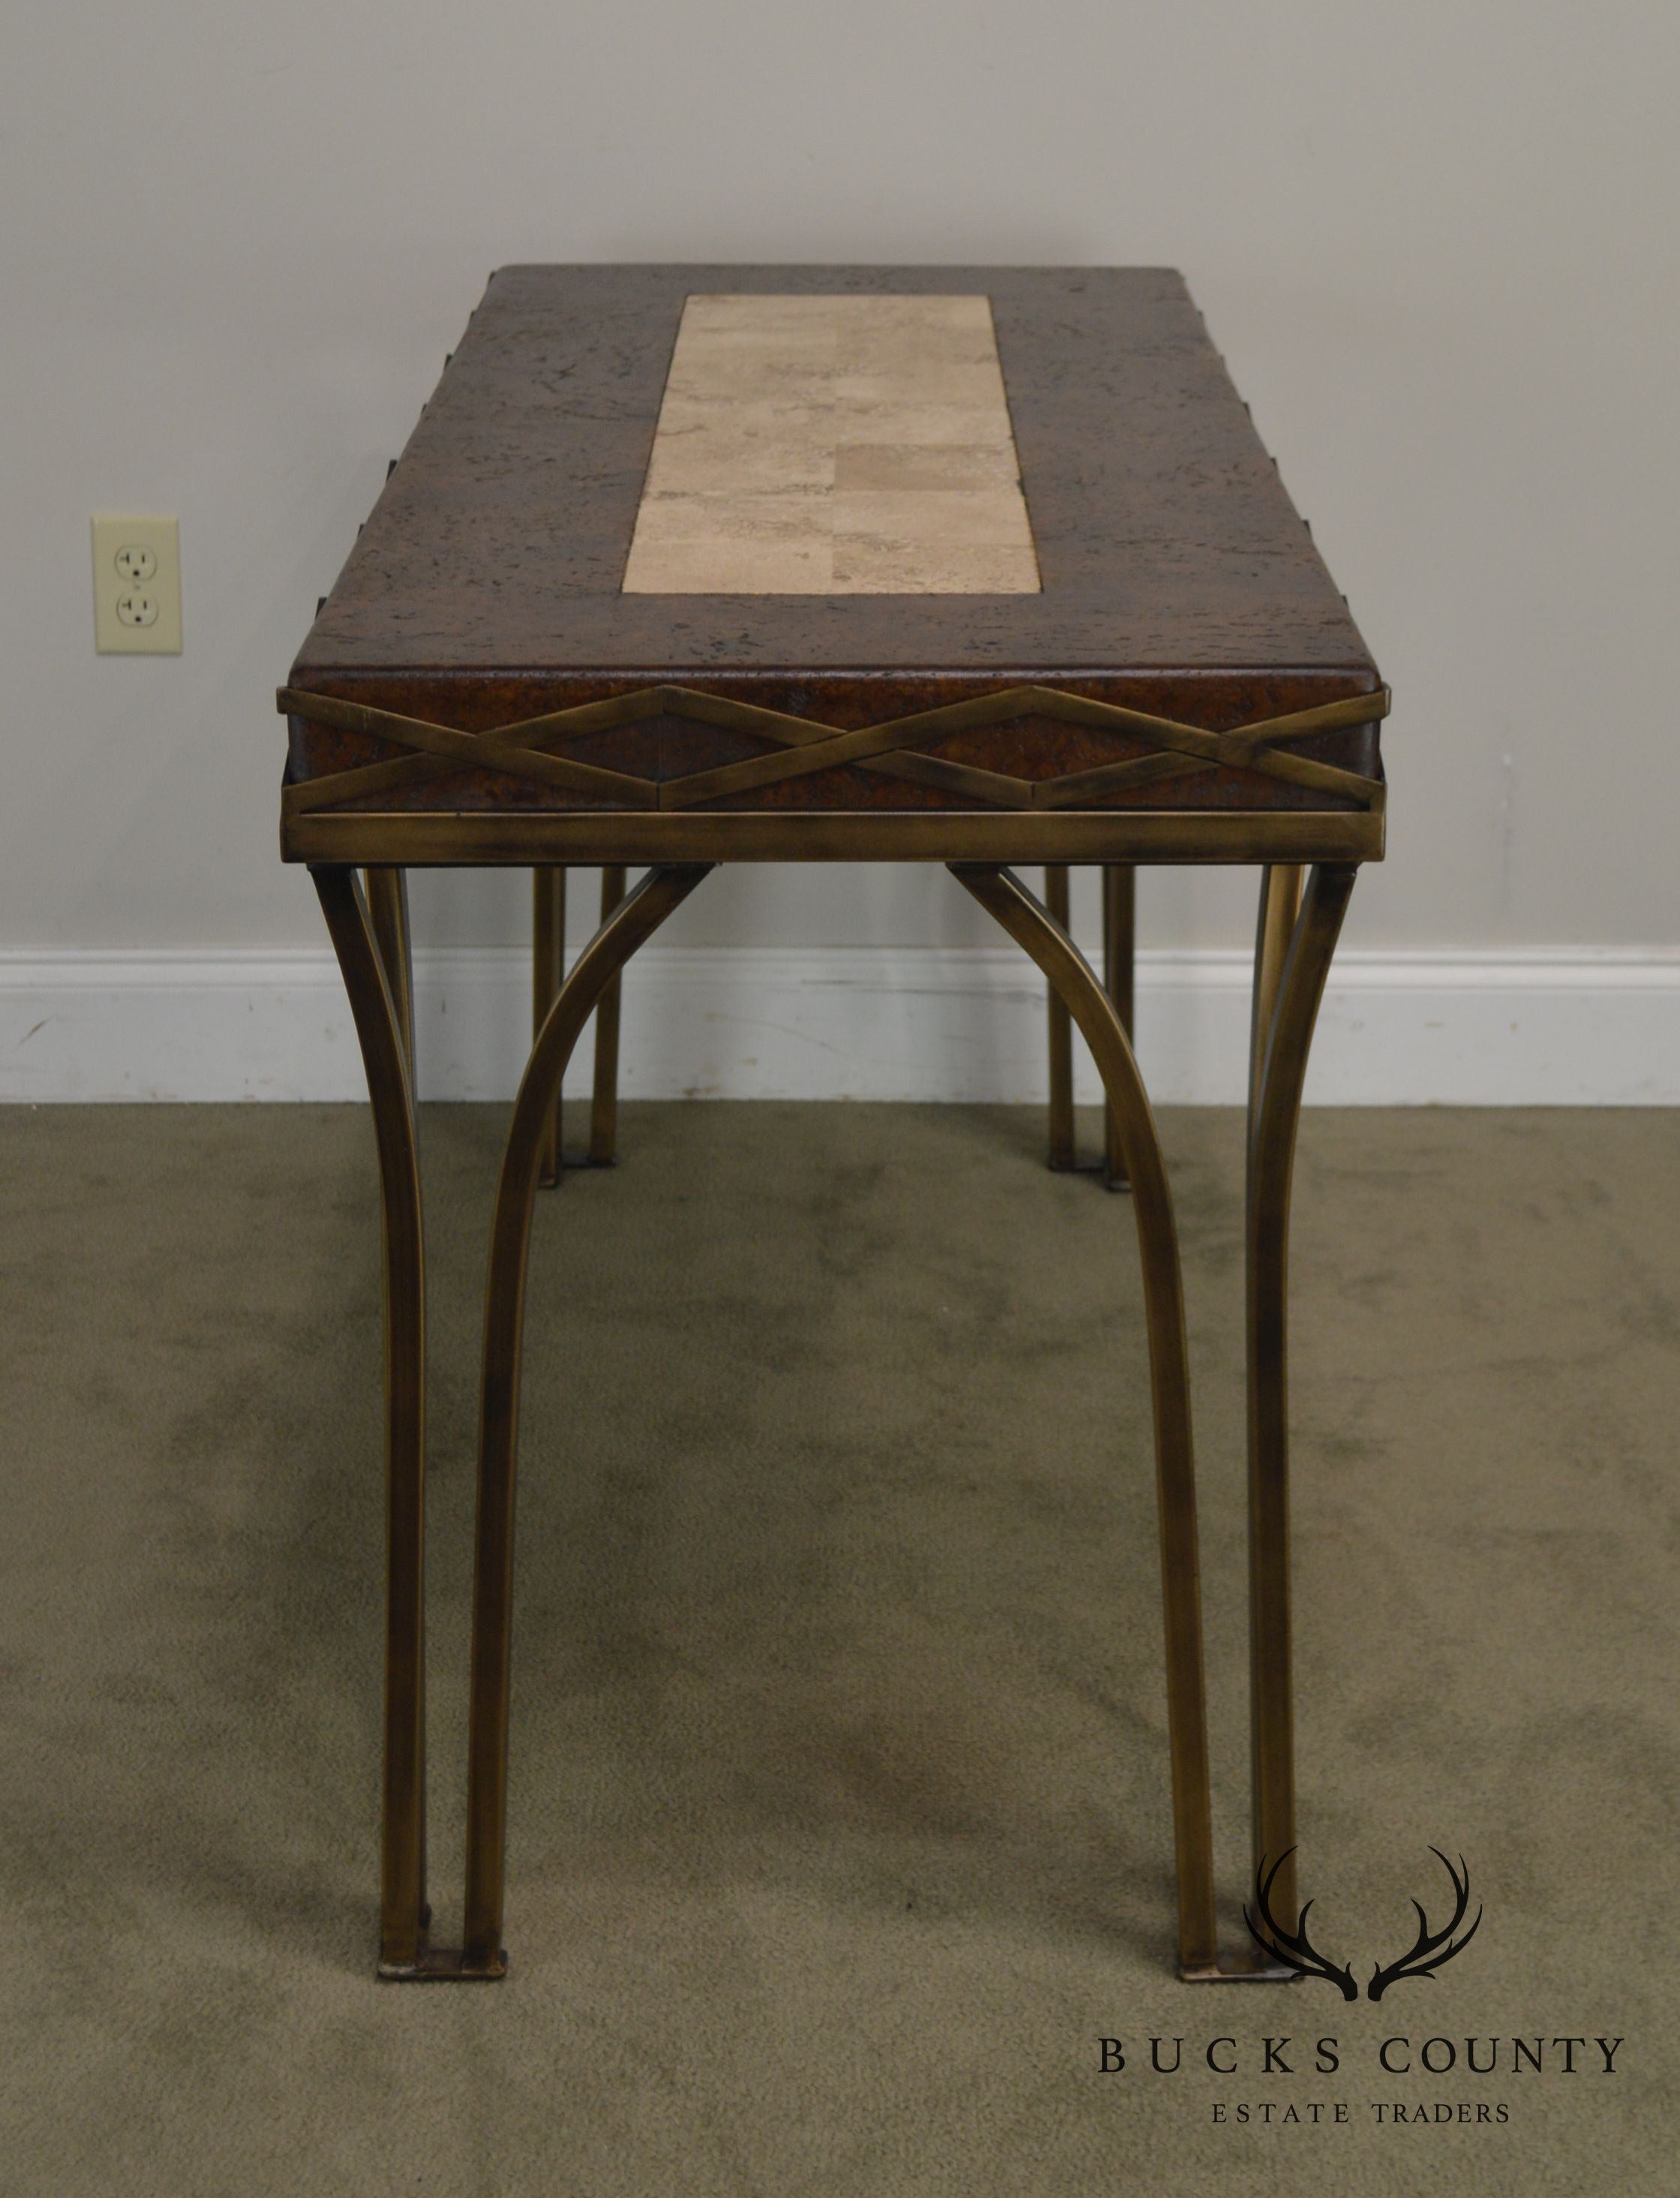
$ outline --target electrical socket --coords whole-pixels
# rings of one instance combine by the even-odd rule
[[[99,653],[180,654],[183,645],[177,519],[171,515],[96,515],[91,521],[96,648]]]

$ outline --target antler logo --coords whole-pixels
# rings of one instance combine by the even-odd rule
[[[1256,1874],[1256,1912],[1245,1907],[1244,1919],[1251,1935],[1262,1950],[1302,1976],[1315,1977],[1336,1985],[1347,2002],[1358,1999],[1359,1989],[1350,1966],[1336,1966],[1311,1946],[1307,1933],[1307,1920],[1313,1903],[1303,1904],[1293,1933],[1288,1930],[1270,1914],[1270,1896],[1279,1871],[1294,1849],[1289,1849],[1267,1871],[1264,1857]],[[1461,1855],[1457,1869],[1439,1849],[1431,1846],[1452,1882],[1456,1899],[1452,1916],[1442,1930],[1432,1933],[1423,1904],[1413,1899],[1420,1928],[1413,1946],[1392,1963],[1375,1965],[1367,1990],[1368,1999],[1376,2003],[1392,1983],[1411,1978],[1432,1978],[1439,1968],[1465,1948],[1479,1927],[1484,1911],[1480,1904],[1470,1928],[1456,1938],[1468,1907],[1469,1887],[1468,1869]]]

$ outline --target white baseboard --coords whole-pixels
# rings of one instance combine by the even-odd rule
[[[1043,990],[1014,949],[651,949],[634,962],[625,986],[621,1085],[626,1096],[1025,1102],[1043,1098],[1045,1086]],[[1339,1104],[1680,1104],[1680,950],[1347,952],[1338,958],[1315,1041],[1308,1101]],[[356,1040],[334,963],[324,951],[0,953],[0,1099],[13,1102],[353,1100],[366,1096]],[[1247,956],[1223,951],[1142,953],[1138,968],[1137,1045],[1152,1093],[1160,1103],[1238,1103],[1244,1095],[1249,970]],[[527,1041],[529,957],[516,948],[422,952],[416,967],[421,1095],[439,1099],[507,1098],[514,1091]],[[1080,1047],[1079,1096],[1096,1099],[1096,1075]],[[587,1084],[587,1034],[567,1089]]]

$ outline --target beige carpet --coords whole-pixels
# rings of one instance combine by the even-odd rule
[[[1129,1204],[1040,1165],[1041,1118],[1022,1111],[716,1104],[627,1108],[624,1165],[544,1196],[535,1245],[522,1494],[507,1985],[407,1990],[374,1984],[379,1552],[377,1215],[369,1121],[359,1108],[12,1110],[0,1117],[4,1595],[0,1608],[0,2186],[9,2194],[544,2194],[545,2198],[1402,2192],[1673,2194],[1679,2005],[1675,1425],[1680,1395],[1680,1119],[1656,1113],[1312,1113],[1297,1185],[1295,1348],[1302,1841],[1324,1945],[1368,1969],[1447,1888],[1430,1843],[1466,1855],[1485,1921],[1452,1966],[1350,2007],[1327,1986],[1192,1988],[1173,1980],[1156,1560],[1135,1247]],[[1222,1882],[1240,1896],[1243,1864],[1240,1120],[1222,1111],[1169,1115],[1196,1358]],[[463,1645],[476,1311],[499,1110],[433,1108],[425,1122],[434,1309],[434,1862],[441,1924],[458,1916]],[[1382,2075],[1374,2056],[1387,2037],[1426,2038],[1502,2039],[1497,2074]],[[1546,2041],[1544,2073],[1510,2069],[1512,2036]],[[1186,2041],[1177,2073],[1149,2071],[1149,2036]],[[1100,2073],[1102,2037],[1125,2039],[1125,2071]],[[1317,2038],[1339,2040],[1336,2072],[1312,2073]],[[1260,2073],[1268,2034],[1294,2073]]]

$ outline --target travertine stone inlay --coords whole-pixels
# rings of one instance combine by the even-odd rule
[[[706,295],[686,299],[622,587],[629,593],[751,594],[1037,594],[1041,585],[1012,435],[989,299],[974,295]]]

